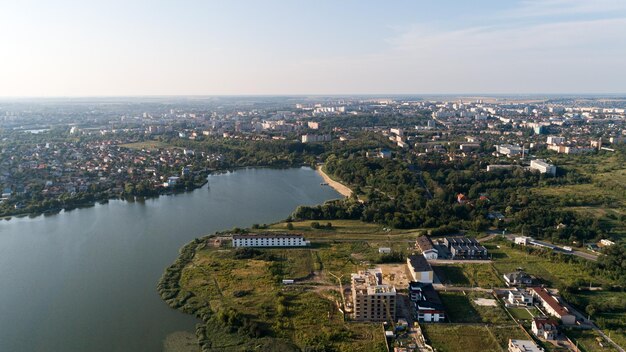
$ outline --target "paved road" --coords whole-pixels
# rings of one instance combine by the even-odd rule
[[[597,261],[598,257],[597,255],[592,254],[585,252],[576,250],[572,251],[566,251],[563,247],[544,241],[533,240],[535,242],[549,248],[554,247],[554,250],[564,254],[571,255],[575,255],[584,259],[592,261]],[[520,236],[516,234],[508,234],[504,237],[513,242],[515,239],[515,237]]]
[[[438,291],[469,291],[486,292],[491,293],[494,289],[489,288],[473,287],[453,286],[440,284],[435,284],[434,282],[433,287]],[[502,288],[494,288],[498,290]]]
[[[455,259],[453,260],[449,259],[430,259],[427,261],[431,264],[459,264],[463,263],[470,264],[487,264],[492,263],[492,260],[469,260]]]
[[[612,344],[614,348],[618,350],[620,352],[625,352],[625,350],[617,344],[611,339],[600,329],[594,324],[594,330],[598,332],[603,338],[611,344]]]

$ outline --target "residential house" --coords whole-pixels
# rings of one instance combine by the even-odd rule
[[[413,281],[424,283],[433,283],[433,275],[434,277],[433,269],[424,256],[420,255],[412,255],[407,258],[407,262],[408,268],[411,274]]]
[[[409,297],[412,303],[418,321],[425,322],[443,322],[445,319],[445,309],[437,293],[431,284],[427,284],[413,281],[409,283]]]
[[[438,250],[434,246],[432,240],[428,236],[424,235],[418,237],[416,241],[416,247],[421,251],[423,256],[427,259],[438,259]]]
[[[503,276],[506,284],[507,284],[507,286],[530,285],[533,283],[533,279],[531,276],[520,270],[517,270],[519,271],[504,274]]]
[[[545,317],[535,317],[532,322],[531,327],[532,332],[538,337],[547,340],[553,340],[557,338],[558,332],[557,328],[559,324],[555,320]]]
[[[576,319],[575,315],[571,314],[566,307],[565,307],[552,295],[545,289],[541,287],[531,287],[530,290],[531,294],[540,302],[543,309],[549,314],[555,317],[560,319],[565,325],[573,325],[576,323]]]
[[[506,303],[507,306],[532,306],[533,302],[533,295],[528,292],[524,290],[519,289],[515,288],[517,289],[509,290]]]

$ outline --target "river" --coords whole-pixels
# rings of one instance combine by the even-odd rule
[[[165,337],[177,331],[194,331],[196,319],[171,309],[161,300],[156,291],[156,284],[166,266],[174,261],[181,246],[197,237],[235,227],[248,227],[255,223],[269,223],[284,219],[300,204],[317,204],[340,196],[333,189],[320,185],[322,178],[310,168],[288,169],[244,169],[229,173],[209,176],[209,184],[192,192],[150,199],[142,202],[112,201],[108,203],[48,216],[17,218],[0,222],[0,351],[66,351],[161,351]]]

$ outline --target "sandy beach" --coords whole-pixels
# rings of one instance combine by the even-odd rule
[[[322,170],[322,166],[318,164],[316,171],[323,177],[324,181],[325,182],[339,193],[345,197],[349,197],[352,193],[351,189],[341,183],[338,182],[333,180]]]

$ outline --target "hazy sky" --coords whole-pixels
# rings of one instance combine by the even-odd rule
[[[626,93],[626,0],[429,1],[307,0],[181,0],[33,1],[27,0],[11,1],[0,1],[0,96],[178,95],[249,94],[331,94],[542,93]]]

